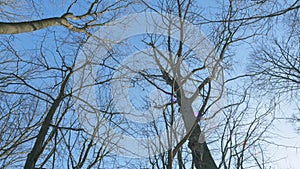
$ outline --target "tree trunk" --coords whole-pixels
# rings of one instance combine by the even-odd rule
[[[201,132],[201,130],[199,124],[195,124],[196,121],[197,123],[197,119],[194,115],[192,105],[193,100],[185,98],[181,98],[181,106],[180,108],[184,123],[187,132],[191,131],[192,129],[192,133],[188,139],[189,141],[188,145],[190,149],[192,152],[193,162],[196,167],[196,169],[217,169],[217,167],[208,147],[206,142],[200,143],[199,144],[199,139]]]
[[[188,147],[190,148],[192,152],[193,162],[196,167],[196,169],[217,169],[217,165],[216,165],[214,160],[211,154],[206,142],[202,143],[199,143],[199,139],[201,131],[199,125],[197,125],[194,129],[189,139]]]
[[[37,138],[31,151],[28,155],[25,164],[24,169],[31,169],[35,168],[36,163],[40,156],[44,150],[44,142],[47,134],[53,117],[56,111],[64,97],[65,93],[64,92],[72,72],[69,72],[69,73],[64,80],[61,85],[60,91],[59,94],[52,105],[46,116],[44,120],[37,136]]]

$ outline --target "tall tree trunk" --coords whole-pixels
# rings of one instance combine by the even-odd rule
[[[34,145],[31,151],[28,155],[25,164],[24,169],[31,169],[35,168],[36,163],[40,156],[44,150],[44,145],[45,139],[47,134],[53,117],[56,111],[59,106],[65,95],[65,89],[72,73],[71,70],[62,83],[61,86],[59,94],[55,100],[47,114],[43,122]]]
[[[206,142],[203,143],[199,143],[199,139],[201,132],[200,127],[198,124],[194,129],[189,139],[188,147],[189,147],[192,152],[193,162],[196,168],[197,169],[217,169],[217,165],[216,165],[214,160],[211,154]]]
[[[196,123],[196,125],[194,124],[198,121],[194,115],[192,105],[193,100],[192,100],[182,97],[181,100],[181,112],[186,130],[188,132],[192,130],[192,132],[189,138],[188,139],[189,141],[188,146],[192,152],[193,162],[197,169],[217,169],[217,167],[208,147],[206,142],[200,143],[199,140],[201,132],[200,126]]]

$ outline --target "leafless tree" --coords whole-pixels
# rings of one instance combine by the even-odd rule
[[[235,56],[231,51],[238,45],[262,38],[265,42],[272,29],[270,25],[293,12],[293,21],[286,41],[272,40],[274,46],[264,43],[263,47],[256,50],[253,69],[260,84],[265,84],[265,79],[282,92],[299,90],[299,83],[299,31],[295,25],[299,19],[297,13],[300,7],[298,0],[283,3],[275,0],[253,1],[225,0],[216,2],[216,6],[207,9],[199,2],[191,0],[179,0],[151,2],[141,1],[134,8],[131,1],[65,1],[55,16],[43,14],[40,10],[48,3],[37,1],[25,1],[15,2],[7,0],[0,0],[0,12],[2,17],[0,24],[1,43],[0,74],[0,123],[2,127],[0,131],[0,162],[3,167],[23,167],[27,169],[38,168],[92,168],[130,166],[150,166],[154,168],[210,168],[242,168],[254,166],[265,168],[269,161],[263,151],[254,154],[253,149],[264,149],[264,140],[262,136],[269,128],[271,121],[263,121],[270,115],[271,107],[267,110],[261,109],[259,105],[246,90],[236,92],[232,103],[227,103],[216,110],[211,108],[224,94],[224,89],[231,88],[227,84],[246,76],[231,77],[222,83],[217,95],[212,94],[214,80],[222,76],[222,72],[230,73],[230,67]],[[142,37],[141,44],[150,50],[146,54],[153,56],[159,70],[145,70],[137,72],[137,79],[128,79],[133,81],[132,85],[151,86],[172,98],[167,102],[156,105],[163,107],[161,122],[155,121],[145,127],[121,118],[122,112],[115,111],[116,98],[111,97],[107,85],[114,80],[112,72],[117,70],[115,66],[125,64],[120,62],[131,48],[140,47],[126,44],[126,39],[124,50],[120,52],[117,47],[111,48],[105,57],[96,64],[99,68],[99,76],[94,85],[98,87],[100,92],[100,107],[89,107],[89,103],[76,94],[79,90],[71,85],[72,75],[84,67],[77,67],[76,62],[83,45],[91,38],[96,38],[93,34],[100,27],[112,21],[126,10],[130,12],[143,9],[160,14],[166,26],[167,35],[148,34]],[[169,150],[143,160],[129,160],[109,154],[115,146],[109,129],[105,136],[100,137],[98,131],[103,125],[102,120],[108,121],[109,125],[135,136],[139,134],[160,136],[160,131],[164,128],[174,141]],[[196,39],[187,28],[188,23],[198,26],[208,35],[212,47],[205,51],[202,60],[193,51],[200,44],[194,44],[187,47],[186,43],[191,39]],[[90,132],[83,128],[77,116],[82,111],[100,112],[99,120]],[[221,121],[208,141],[204,135],[204,127],[200,125],[217,115],[222,114]],[[176,126],[175,116],[183,116],[183,126]],[[172,31],[174,24],[179,32],[179,39],[172,38]],[[188,80],[192,80],[195,87],[193,91],[186,90],[185,85],[189,85]],[[175,136],[177,130],[184,126],[186,130],[185,135]],[[88,107],[76,107],[74,97]],[[192,105],[193,101],[197,102],[198,116],[194,116],[195,111]],[[18,5],[32,10],[19,11],[15,10]],[[184,67],[183,61],[188,65],[185,73],[179,68]],[[169,67],[162,66],[162,60],[167,60]],[[32,44],[25,40],[24,36],[32,39]],[[296,91],[294,98],[299,95]]]
[[[27,5],[34,9],[46,2],[33,1],[29,2],[9,3],[9,1],[1,1],[4,8],[0,10],[5,14],[1,23],[1,34],[18,34],[28,32],[35,37],[33,45],[26,45],[27,41],[17,41],[19,35],[11,36],[3,36],[1,44],[1,83],[1,125],[4,125],[1,129],[1,165],[4,167],[22,167],[30,169],[37,167],[41,168],[45,166],[55,168],[63,166],[74,168],[91,168],[100,164],[103,157],[107,154],[109,150],[105,149],[105,143],[109,141],[104,139],[103,145],[95,145],[96,134],[90,135],[82,129],[76,116],[76,112],[72,109],[74,102],[72,96],[71,79],[75,66],[76,58],[85,40],[89,37],[91,29],[95,26],[101,26],[116,16],[119,10],[131,3],[129,2],[117,1],[112,3],[103,1],[86,2],[84,8],[86,11],[78,15],[72,13],[76,7],[83,5],[76,1],[68,2],[68,6],[64,6],[64,16],[40,18],[39,11],[34,11],[36,15],[27,15],[20,13],[10,13],[10,7],[17,9],[17,5],[23,6]],[[66,29],[60,32],[48,30],[55,26],[64,26]],[[20,43],[24,50],[17,47]],[[99,14],[106,15],[100,18]],[[38,32],[35,30],[43,30]]]
[[[261,94],[270,97],[276,97],[280,102],[289,106],[292,112],[284,112],[278,114],[278,119],[281,120],[285,119],[293,123],[297,124],[299,120],[299,104],[300,74],[300,61],[299,57],[300,53],[299,35],[300,31],[297,25],[299,21],[299,11],[295,10],[286,15],[279,18],[279,21],[276,22],[278,26],[274,27],[268,37],[261,40],[258,44],[253,46],[254,50],[251,55],[252,59],[249,68],[249,72],[256,75],[252,79],[255,86],[259,90]],[[279,35],[275,32],[281,31],[283,32]]]

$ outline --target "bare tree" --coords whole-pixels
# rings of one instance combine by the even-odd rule
[[[295,25],[299,19],[297,13],[300,7],[298,0],[282,3],[275,0],[253,1],[242,2],[238,0],[216,1],[214,8],[201,7],[202,3],[191,0],[179,0],[151,2],[141,1],[131,8],[132,1],[65,1],[66,5],[62,4],[62,10],[54,15],[43,15],[39,9],[46,4],[39,1],[14,2],[7,0],[0,0],[0,11],[1,15],[0,30],[1,37],[0,82],[0,123],[2,127],[0,131],[0,162],[3,167],[46,168],[92,168],[130,166],[150,166],[154,168],[198,168],[242,168],[255,166],[265,168],[269,161],[263,151],[253,153],[253,148],[264,149],[263,134],[267,134],[271,121],[266,121],[269,117],[272,106],[267,110],[261,109],[259,104],[253,101],[246,88],[226,95],[234,97],[233,101],[215,109],[211,108],[224,96],[224,89],[232,89],[228,83],[239,80],[241,76],[223,80],[215,96],[213,92],[215,81],[223,76],[224,71],[230,72],[230,66],[235,56],[231,51],[237,45],[259,38],[265,40],[272,30],[270,25],[281,17],[294,12],[292,23],[286,41],[272,40],[274,46],[266,43],[260,48],[256,48],[252,69],[255,73],[259,84],[264,85],[266,81],[280,92],[292,91],[297,99],[299,86],[299,31]],[[125,113],[116,111],[116,104],[120,104],[107,86],[115,81],[123,80],[115,77],[114,73],[119,71],[116,67],[127,67],[121,62],[132,49],[139,49],[139,45],[133,46],[138,42],[149,50],[143,53],[152,57],[157,68],[138,71],[129,70],[136,74],[135,78],[124,79],[131,82],[133,87],[138,86],[142,89],[149,86],[167,95],[170,99],[166,102],[161,102],[160,98],[152,98],[160,109],[162,118],[147,125],[141,125],[122,118]],[[161,36],[157,34],[150,33],[144,36],[134,37],[134,43],[130,43],[130,38],[118,43],[119,47],[109,48],[108,53],[96,63],[85,62],[81,68],[76,63],[84,44],[91,38],[96,38],[93,34],[100,27],[109,23],[122,13],[124,9],[129,11],[144,10],[161,14],[166,34]],[[141,134],[147,137],[154,135],[161,139],[161,130],[165,130],[170,141],[168,150],[145,159],[131,160],[111,154],[114,149],[121,150],[116,141],[117,136],[113,135],[110,128],[118,128],[121,134],[125,133],[134,136]],[[92,83],[79,89],[74,87],[72,75],[81,70],[89,71],[89,63],[99,67],[97,76]],[[94,107],[82,96],[74,94],[89,87],[90,84],[98,87],[100,104]],[[208,42],[208,38],[196,37],[188,27],[188,23],[202,28],[211,41],[201,51],[203,55],[200,60],[195,51],[202,44],[197,41]],[[94,128],[84,128],[77,115],[83,112],[99,113]],[[214,123],[210,120],[221,114],[222,116],[212,135],[206,135],[205,123]],[[24,10],[19,13],[15,9],[17,5],[29,7],[32,11]],[[176,116],[182,116],[184,126],[176,126]],[[107,127],[105,134],[98,136],[100,127]],[[31,45],[21,36],[30,36],[32,40]],[[178,31],[179,38],[173,39],[173,30]],[[95,55],[94,51],[90,51],[84,56],[89,57]],[[179,132],[183,127],[187,131],[183,136]],[[110,43],[99,39],[104,47]],[[159,149],[163,145],[152,141]],[[185,46],[193,40],[198,43]],[[78,108],[77,102],[83,103]],[[155,25],[158,29],[163,25]],[[191,91],[188,86],[194,86]],[[81,120],[90,120],[82,117]]]
[[[249,72],[256,75],[252,78],[254,86],[259,89],[261,94],[264,95],[278,98],[280,104],[289,106],[292,112],[287,112],[279,113],[277,119],[282,120],[284,119],[293,123],[297,124],[299,120],[299,104],[300,74],[300,63],[299,54],[300,54],[299,37],[300,29],[296,26],[300,19],[298,9],[286,15],[279,18],[281,22],[277,22],[278,26],[273,28],[271,32],[276,32],[284,28],[282,34],[278,35],[274,33],[270,33],[268,37],[259,42],[258,45],[254,45],[254,50],[251,55],[252,59],[249,68]]]
[[[201,25],[211,25],[213,28],[213,40],[215,47],[215,51],[209,51],[216,55],[214,59],[214,72],[208,76],[197,79],[199,84],[198,89],[194,94],[202,97],[203,101],[198,114],[206,115],[213,102],[206,101],[212,97],[209,92],[212,79],[220,73],[217,67],[226,68],[227,59],[230,59],[232,55],[229,50],[235,44],[239,44],[243,41],[258,37],[262,34],[268,34],[270,28],[267,24],[273,22],[277,17],[298,9],[299,7],[299,1],[292,2],[286,6],[272,1],[253,2],[243,3],[236,1],[230,1],[227,3],[222,3],[220,18],[207,18],[200,13],[192,12],[194,5],[193,1],[177,1],[167,2],[161,1],[159,8],[146,4],[150,8],[155,11],[170,13],[177,16],[181,19],[175,22],[180,23],[179,29],[186,33],[184,20]],[[190,140],[188,144],[192,152],[193,162],[196,168],[218,168],[214,159],[213,159],[206,142],[203,144],[199,143],[199,138],[201,138],[201,128],[198,123],[201,120],[192,118],[193,111],[191,107],[191,102],[193,102],[193,97],[186,97],[183,87],[185,82],[183,79],[190,77],[182,77],[177,66],[170,66],[172,70],[168,70],[161,66],[160,67],[161,74],[147,74],[148,80],[152,77],[158,78],[159,77],[167,83],[172,90],[168,92],[171,96],[175,96],[178,100],[179,110],[183,117],[186,129],[191,132],[175,147],[174,151],[169,152],[167,163],[168,168],[172,168],[172,161],[179,147],[181,147],[186,140]],[[185,51],[183,46],[189,37],[182,33],[181,38],[178,42],[172,40],[171,35],[164,39],[167,51],[167,55],[159,49],[163,44],[161,40],[156,36],[145,43],[152,47],[155,58],[159,56],[167,60],[175,60],[171,65],[178,65],[187,60],[191,53],[189,50]],[[250,127],[246,135],[246,141],[259,127],[264,127],[264,125],[255,119],[250,123]],[[237,156],[236,168],[243,168],[244,153],[244,149],[241,151],[234,150],[236,154],[232,154],[231,158]],[[203,64],[195,64],[195,69],[191,70],[191,74],[198,73],[208,66],[205,60]],[[258,116],[259,111],[255,109],[254,114],[259,119],[263,119],[270,114],[270,110]],[[255,135],[257,136],[250,145],[255,145],[257,140],[261,139],[261,135]],[[254,159],[259,167],[266,164],[265,161],[261,163],[255,157]],[[269,5],[273,3],[277,8],[268,9]],[[269,128],[270,123],[265,125],[265,129]],[[166,23],[171,23],[171,21],[166,18]],[[152,80],[154,86],[159,86]],[[254,29],[248,30],[249,26]],[[205,76],[205,72],[200,74]],[[232,79],[237,79],[240,77],[235,77]],[[235,127],[239,128],[239,123]],[[195,123],[190,122],[195,120]]]
[[[127,6],[129,2],[118,1],[113,3],[96,1],[87,3],[85,9],[87,11],[80,15],[76,15],[71,13],[78,3],[75,1],[70,3],[65,9],[63,16],[43,19],[33,19],[29,16],[22,18],[20,13],[11,13],[11,18],[2,18],[6,22],[1,22],[1,34],[18,34],[52,27],[53,26],[66,26],[67,30],[65,35],[49,31],[43,32],[34,32],[37,41],[32,46],[22,45],[27,50],[22,51],[16,47],[17,42],[14,40],[14,36],[6,37],[2,37],[1,53],[4,57],[1,58],[1,102],[1,108],[4,112],[1,115],[1,124],[3,128],[1,136],[1,162],[3,167],[10,166],[23,167],[29,169],[47,166],[54,168],[61,166],[71,165],[74,168],[90,168],[99,164],[108,151],[105,147],[107,140],[103,141],[103,145],[95,145],[95,135],[91,136],[80,127],[76,115],[75,111],[72,111],[73,104],[71,84],[71,78],[78,53],[82,45],[89,35],[88,31],[95,26],[100,26],[114,18],[120,9]],[[12,4],[3,1],[4,5],[8,5],[2,10],[9,10],[9,7],[17,7]],[[99,18],[99,14],[107,15],[100,22]],[[37,1],[31,5],[38,5]],[[68,162],[62,160],[68,158]],[[85,34],[77,34],[77,32],[83,33]],[[93,26],[89,25],[91,22]]]
[[[257,47],[255,51],[252,55],[252,64],[250,70],[257,74],[256,78],[254,78],[256,84],[262,89],[264,89],[269,92],[276,93],[277,96],[284,95],[284,93],[289,93],[294,98],[298,98],[299,86],[300,82],[299,77],[299,64],[300,66],[299,57],[299,42],[298,35],[292,32],[287,37],[279,41],[278,38],[274,39],[267,40],[264,44],[260,44],[260,47]]]

